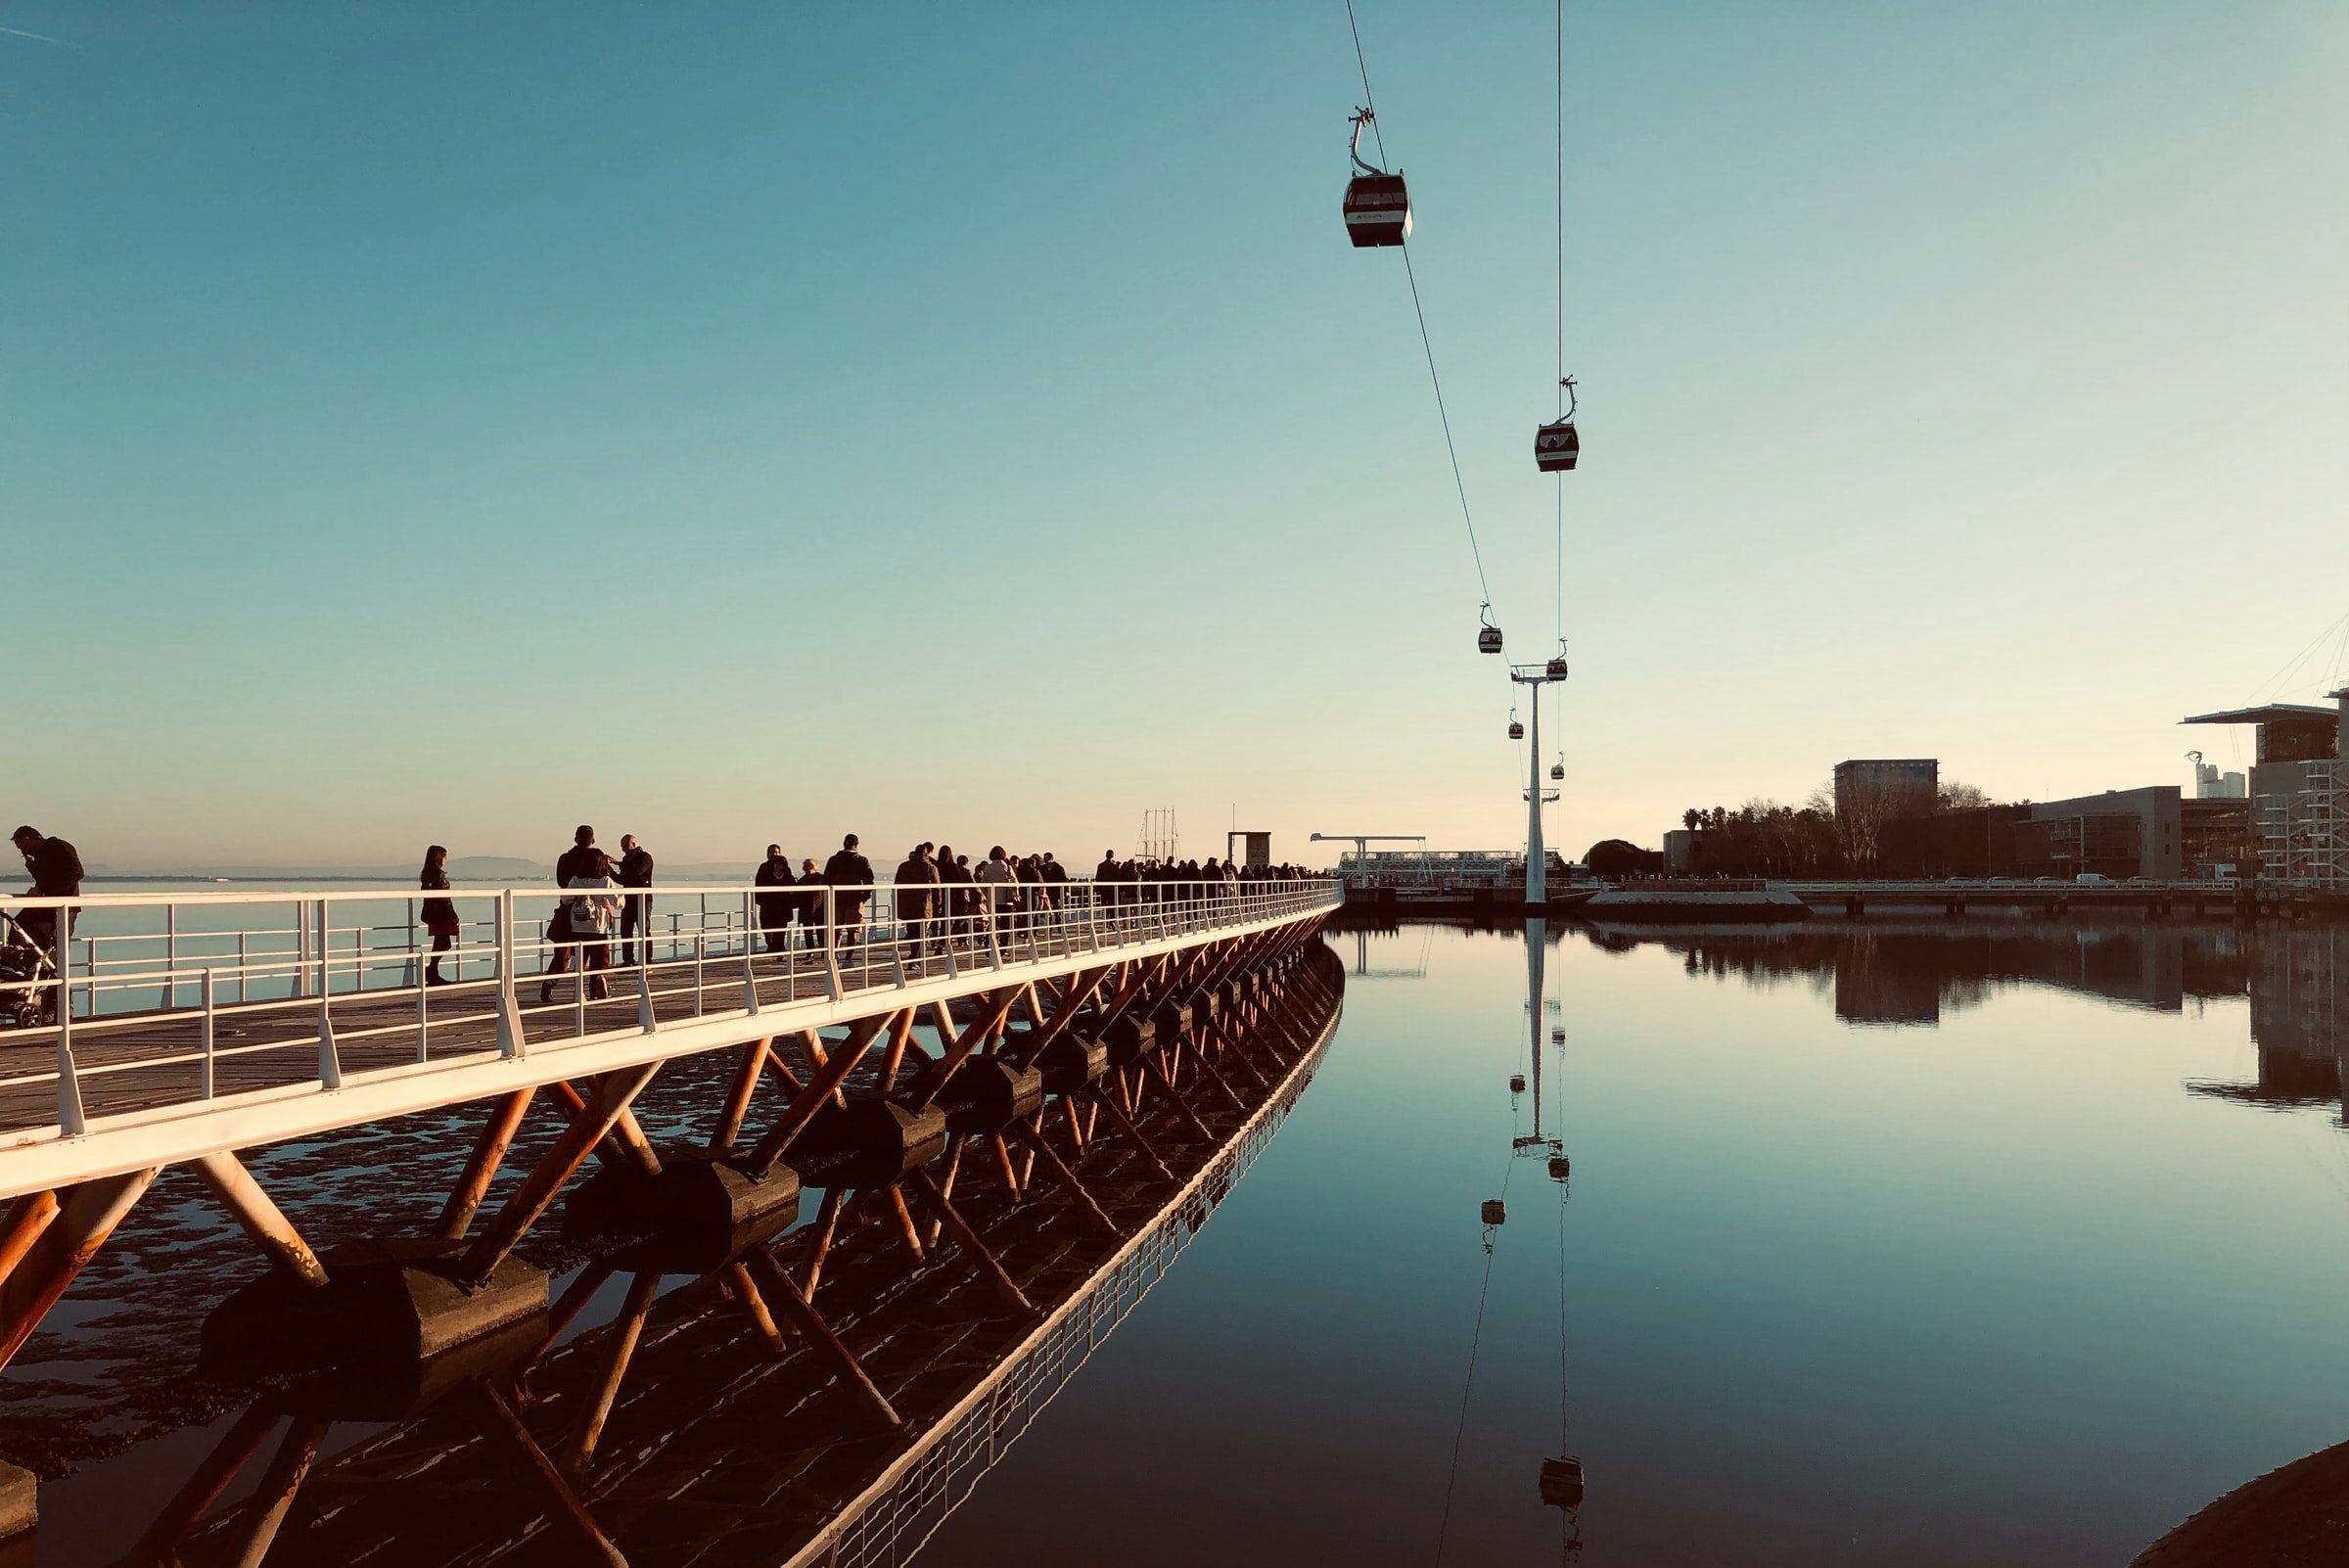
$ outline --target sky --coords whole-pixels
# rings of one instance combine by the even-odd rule
[[[1479,589],[1399,252],[1352,250],[1339,219],[1347,116],[1362,96],[1343,3],[110,7],[0,0],[0,528],[16,739],[0,749],[0,806],[113,866],[405,862],[422,844],[550,860],[583,820],[682,862],[822,853],[847,830],[891,856],[918,838],[1093,856],[1132,849],[1146,808],[1174,807],[1189,854],[1221,853],[1227,826],[1271,830],[1275,855],[1327,862],[1309,833],[1421,833],[1439,847],[1521,846],[1525,769],[1500,661],[1474,652]],[[1512,656],[1541,659],[1566,634],[1574,674],[1543,714],[1543,750],[1566,769],[1549,842],[1657,841],[1687,807],[1808,795],[1843,757],[1922,756],[2004,800],[2189,780],[2187,748],[2238,766],[2249,735],[2175,727],[2180,715],[2265,698],[2319,701],[2349,592],[2341,432],[2349,422],[2349,8],[2334,4],[1567,4],[1563,334],[1581,394],[1582,466],[1559,486],[1528,450],[1556,394],[1558,111],[1550,6],[1357,1],[1380,124],[1417,212],[1410,250],[1492,593]]]

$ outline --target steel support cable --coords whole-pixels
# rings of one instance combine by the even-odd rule
[[[1484,604],[1489,608],[1491,601],[1490,585],[1483,564],[1443,392],[1406,240],[1401,248],[1443,432]],[[1391,167],[1383,144],[1383,135],[1375,115],[1375,103],[1352,0],[1344,0],[1364,93],[1364,106],[1372,115],[1370,122],[1382,168]]]

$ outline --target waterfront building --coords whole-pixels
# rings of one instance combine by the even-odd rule
[[[2191,724],[2250,724],[2255,726],[2255,759],[2248,775],[2248,837],[2264,876],[2302,882],[2328,889],[2349,888],[2349,686],[2327,694],[2334,706],[2278,703],[2188,716],[2181,722]]]
[[[2012,826],[2013,865],[2018,875],[2067,878],[2090,872],[2119,881],[2135,876],[2173,881],[2182,875],[2183,793],[2178,785],[2161,785],[2045,803],[2033,803]]]

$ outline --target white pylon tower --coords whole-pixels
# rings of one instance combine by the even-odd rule
[[[1546,856],[1543,843],[1542,808],[1545,799],[1542,778],[1540,720],[1543,687],[1552,683],[1562,683],[1567,677],[1567,662],[1561,655],[1543,663],[1511,667],[1510,677],[1513,683],[1533,687],[1531,737],[1529,760],[1526,903],[1537,906],[1546,904]]]

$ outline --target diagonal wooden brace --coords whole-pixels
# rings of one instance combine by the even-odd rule
[[[873,1425],[895,1432],[904,1423],[858,1360],[794,1284],[766,1248],[753,1248],[746,1256],[751,1278],[763,1304],[771,1311],[776,1307],[833,1366]]]
[[[302,1284],[319,1289],[329,1283],[326,1269],[293,1224],[232,1152],[220,1151],[198,1157],[191,1162],[203,1182],[229,1212],[238,1224],[271,1261]]]
[[[648,1084],[661,1067],[658,1062],[603,1074],[567,1129],[541,1158],[458,1263],[451,1277],[462,1288],[473,1290],[485,1283],[527,1229],[543,1214],[560,1188],[616,1125],[637,1094]]]

